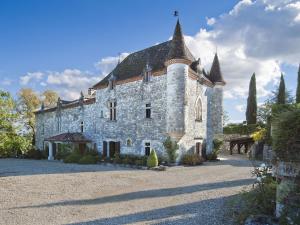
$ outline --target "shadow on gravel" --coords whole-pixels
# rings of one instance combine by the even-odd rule
[[[134,170],[134,169],[122,167],[115,166],[111,166],[99,164],[93,165],[66,164],[59,161],[36,160],[20,159],[0,159],[0,177],[19,176],[35,175],[48,174],[67,174],[71,173],[94,172],[104,172],[117,171]]]
[[[209,190],[234,187],[238,186],[249,185],[253,183],[253,179],[241,179],[239,180],[227,181],[212,183],[195,185],[179,187],[171,188],[157,189],[141,191],[134,192],[104,197],[92,199],[76,200],[67,201],[45,204],[38,205],[32,206],[26,206],[13,208],[13,209],[26,208],[54,207],[57,206],[66,206],[89,205],[98,205],[108,203],[121,202],[140,199],[154,198],[163,197],[177,196],[178,195],[187,194]]]
[[[206,225],[210,224],[219,225],[224,225],[222,224],[230,225],[234,223],[228,215],[225,204],[228,201],[230,201],[235,198],[235,195],[232,196],[212,199],[183,204],[161,208],[135,213],[113,217],[103,218],[95,220],[75,223],[70,223],[73,225],[88,225],[101,224],[105,225],[110,224],[122,224],[147,223],[163,225],[167,225],[182,224],[186,225],[189,224]]]

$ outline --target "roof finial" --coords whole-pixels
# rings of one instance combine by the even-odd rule
[[[121,53],[119,51],[118,56],[118,64],[120,64],[121,60]]]
[[[179,13],[176,9],[173,14],[174,17],[178,17],[179,19]]]

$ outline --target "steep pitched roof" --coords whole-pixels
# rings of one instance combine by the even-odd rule
[[[129,55],[120,63],[116,66],[114,70],[110,73],[98,83],[92,87],[96,89],[100,86],[108,84],[109,78],[113,73],[117,81],[125,80],[142,74],[147,62],[154,72],[165,68],[165,63],[170,57],[181,58],[186,59],[191,61],[195,61],[195,59],[189,50],[184,43],[180,25],[178,20],[175,30],[173,38],[171,41],[167,41],[162,43],[133,53]]]
[[[217,83],[224,85],[226,84],[226,83],[223,78],[220,67],[220,65],[217,53],[216,53],[214,57],[213,63],[208,77],[214,84]]]
[[[186,46],[184,40],[180,23],[178,18],[177,22],[173,36],[171,43],[170,49],[167,58],[168,60],[173,59],[186,59],[192,61],[196,60],[194,58]]]

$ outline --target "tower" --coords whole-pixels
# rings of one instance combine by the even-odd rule
[[[167,131],[168,135],[175,139],[180,139],[184,135],[185,131],[185,95],[186,81],[188,74],[189,70],[189,66],[192,62],[192,58],[190,53],[185,45],[180,23],[178,19],[172,39],[170,43],[170,47],[165,64],[167,68]]]

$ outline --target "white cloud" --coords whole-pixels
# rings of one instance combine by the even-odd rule
[[[242,104],[240,105],[236,105],[235,108],[236,110],[242,113],[244,113],[246,109],[246,106]]]
[[[248,90],[248,86],[251,75],[255,72],[256,74],[258,94],[259,97],[267,96],[271,92],[266,88],[270,84],[275,84],[281,72],[281,64],[298,65],[300,57],[300,23],[296,23],[297,17],[300,13],[300,1],[272,0],[259,0],[255,1],[247,0],[242,0],[231,11],[216,18],[210,30],[202,29],[194,36],[187,36],[186,39],[187,44],[196,57],[200,57],[204,68],[210,69],[214,54],[217,48],[224,78],[227,82],[224,98],[235,98],[246,97]]]
[[[108,74],[112,71],[119,61],[119,60],[121,61],[125,59],[129,54],[130,53],[121,53],[120,56],[114,56],[106,57],[101,59],[97,62],[95,63],[95,67],[99,70],[100,70],[102,75],[104,76]]]
[[[207,25],[211,26],[215,24],[216,20],[214,17],[210,18],[206,17],[206,19]]]
[[[11,85],[13,81],[11,79],[5,78],[4,78],[2,82],[1,80],[1,84],[5,86],[7,86]]]
[[[31,73],[29,72],[25,75],[20,77],[20,84],[22,85],[26,85],[31,81],[36,82],[34,81],[38,81],[42,79],[44,75],[42,72],[35,72]]]

